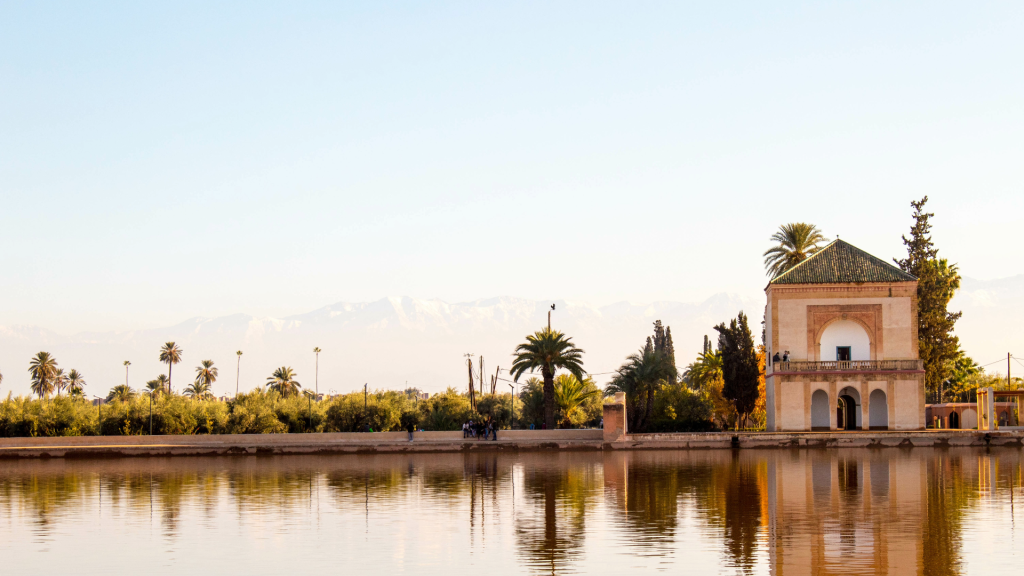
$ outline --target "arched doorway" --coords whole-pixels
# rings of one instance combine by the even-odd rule
[[[845,387],[838,392],[840,403],[844,405],[842,417],[837,422],[842,422],[841,428],[845,430],[857,430],[862,428],[859,391],[852,387]]]
[[[949,429],[960,429],[959,418],[958,412],[952,411],[949,416]]]
[[[830,430],[830,411],[828,394],[823,390],[817,390],[812,394],[811,403],[811,426],[812,430]]]
[[[869,423],[870,429],[876,430],[886,430],[889,428],[888,423],[888,410],[886,393],[880,389],[873,390],[869,397]]]
[[[857,405],[855,399],[849,395],[840,395],[839,400],[838,412],[839,420],[837,420],[837,425],[840,421],[842,424],[841,429],[850,431],[858,429],[857,422]]]

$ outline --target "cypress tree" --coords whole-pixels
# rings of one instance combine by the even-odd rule
[[[666,327],[665,336],[665,342],[664,349],[666,356],[667,356],[672,367],[674,370],[676,367],[674,352],[674,346],[672,340],[671,330],[670,327]]]
[[[929,197],[925,196],[919,201],[912,201],[914,224],[911,228],[910,237],[901,237],[908,251],[907,257],[896,262],[902,270],[917,277],[919,356],[924,363],[926,391],[934,397],[941,383],[949,378],[959,351],[959,339],[953,333],[955,322],[961,317],[961,312],[950,313],[946,307],[960,285],[960,276],[956,264],[949,264],[946,259],[939,259],[930,234],[931,226],[928,219],[935,214],[923,211]]]
[[[724,385],[722,391],[722,396],[733,402],[739,417],[736,423],[737,427],[754,409],[759,395],[758,386],[760,374],[756,352],[746,316],[741,310],[736,319],[732,319],[727,327],[724,323],[715,326],[715,330],[719,333],[718,349],[722,356]]]

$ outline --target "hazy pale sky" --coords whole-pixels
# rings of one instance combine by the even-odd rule
[[[397,294],[458,301],[501,295],[589,301],[701,300],[722,290],[757,297],[766,281],[760,256],[779,223],[806,220],[885,259],[903,254],[900,236],[910,227],[910,200],[929,194],[940,254],[958,263],[966,276],[988,279],[1024,273],[1018,249],[1024,217],[1024,73],[1024,4],[1019,2],[695,3],[617,2],[461,3],[205,2],[4,2],[0,10],[0,325],[33,324],[64,332],[158,327],[198,315],[301,313],[338,301],[364,301]]]

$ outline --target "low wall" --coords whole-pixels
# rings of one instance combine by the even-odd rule
[[[1024,446],[1024,429],[986,432],[973,430],[884,431],[816,432],[743,432],[641,434],[629,434],[621,441],[610,444],[613,449],[690,449],[715,448],[841,448],[928,447],[978,446]]]
[[[1005,446],[1024,447],[1024,429],[987,432],[951,430],[846,432],[802,432],[788,433],[742,432],[647,434],[626,434],[611,442],[605,442],[602,430],[499,430],[498,440],[464,439],[461,432],[416,432],[411,443],[406,432],[239,435],[65,437],[55,438],[0,438],[0,458],[176,456],[270,454],[312,454],[561,450],[690,450],[694,449],[906,447]]]
[[[408,432],[289,434],[216,435],[124,436],[38,437],[32,438],[0,438],[0,458],[162,456],[193,455],[347,453],[382,452],[449,452],[491,450],[564,450],[581,449],[598,450],[602,448],[602,430],[504,430],[498,432],[498,441],[479,438],[464,438],[462,432],[415,432],[413,442],[408,441]]]

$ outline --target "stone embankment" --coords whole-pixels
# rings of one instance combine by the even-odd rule
[[[718,433],[626,434],[607,442],[603,430],[517,430],[499,432],[499,440],[464,439],[461,432],[417,432],[410,443],[406,432],[241,435],[72,437],[52,438],[0,438],[0,458],[71,458],[222,455],[343,454],[459,452],[493,451],[646,450],[784,448],[982,447],[991,446],[1007,446],[1024,447],[1024,430],[1005,430],[990,432],[949,430],[909,431],[775,433],[756,432]]]

